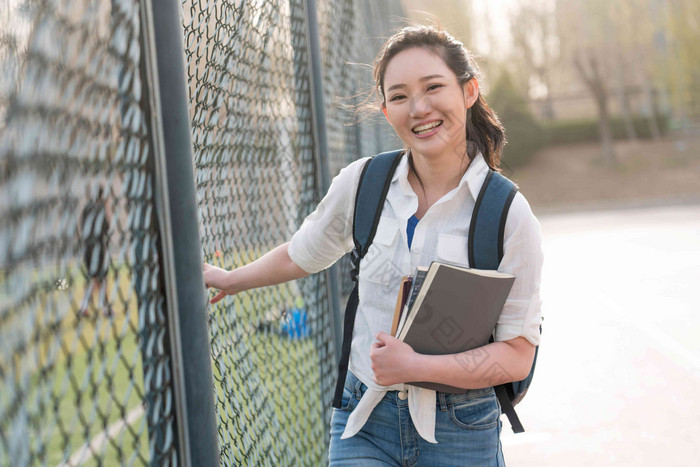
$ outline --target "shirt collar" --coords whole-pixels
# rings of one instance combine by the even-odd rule
[[[408,176],[409,168],[408,157],[405,151],[393,175],[392,179],[392,183],[396,183],[397,179],[404,194],[408,195],[414,192],[412,190],[408,181]]]
[[[485,161],[481,152],[478,152],[463,175],[459,183],[455,192],[461,190],[464,184],[467,184],[470,193],[475,201],[476,200],[488,172],[489,168]],[[411,194],[413,191],[408,181],[408,172],[409,170],[408,157],[404,154],[392,178],[392,184],[398,180],[404,194]]]
[[[460,188],[463,183],[467,184],[470,192],[474,200],[476,200],[478,196],[484,181],[488,173],[489,168],[480,151],[471,162],[460,183]]]

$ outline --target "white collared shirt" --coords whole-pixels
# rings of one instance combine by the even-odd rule
[[[417,224],[409,251],[406,230],[408,220],[418,209],[418,199],[408,181],[408,160],[403,157],[393,176],[373,242],[360,264],[359,285],[359,303],[354,327],[349,369],[369,388],[349,418],[343,438],[354,435],[364,424],[373,409],[387,390],[407,390],[409,395],[409,409],[418,433],[426,440],[434,442],[435,391],[402,384],[386,387],[375,384],[369,352],[376,335],[381,331],[389,333],[400,282],[403,276],[413,274],[417,266],[428,266],[434,259],[468,267],[467,238],[475,202],[488,171],[487,165],[480,153],[474,158],[457,186],[432,205]],[[540,226],[524,196],[518,192],[513,201],[507,218],[504,237],[504,255],[498,271],[514,274],[516,278],[496,327],[495,340],[503,341],[522,336],[534,345],[539,345],[541,314],[540,281],[543,257]],[[353,248],[352,229],[355,196],[361,172],[367,157],[350,164],[335,177],[325,197],[292,238],[288,251],[292,260],[306,272],[315,273],[328,267]]]

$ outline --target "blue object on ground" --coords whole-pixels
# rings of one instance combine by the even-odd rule
[[[282,332],[288,335],[292,339],[298,339],[304,337],[308,337],[310,333],[307,320],[306,310],[303,308],[295,308],[287,309],[287,311],[281,326]]]

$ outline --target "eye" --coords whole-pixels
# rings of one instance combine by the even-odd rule
[[[405,96],[400,94],[398,94],[393,96],[388,100],[391,102],[397,101],[401,99],[405,98]]]
[[[441,84],[432,84],[426,89],[429,91],[431,91],[439,88],[444,86]]]

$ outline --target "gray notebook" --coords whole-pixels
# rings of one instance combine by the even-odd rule
[[[418,353],[434,355],[459,353],[485,345],[489,341],[516,276],[492,271],[472,269],[436,262],[432,262],[420,289],[401,327],[397,332],[398,338],[409,344]],[[465,393],[465,389],[429,382],[416,382],[410,384],[449,393]]]

